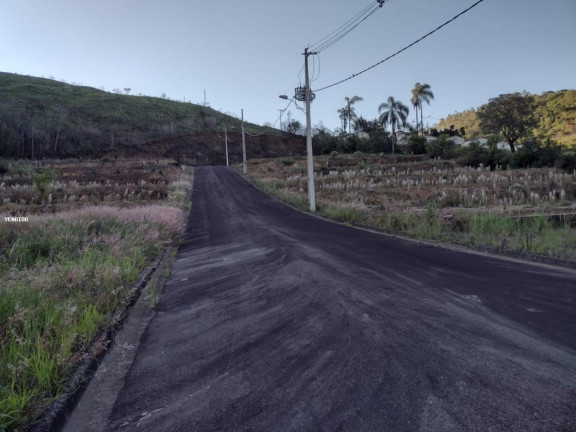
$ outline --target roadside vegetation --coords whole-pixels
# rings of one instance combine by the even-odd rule
[[[431,159],[427,156],[368,154],[339,155],[334,153],[330,156],[316,156],[314,162],[317,210],[320,214],[340,222],[370,225],[387,231],[425,240],[431,240],[504,251],[524,252],[567,260],[576,260],[576,172],[550,168],[535,168],[507,170],[480,165],[476,167],[459,165],[455,160]],[[304,158],[285,158],[274,160],[250,160],[249,171],[251,180],[270,193],[295,206],[307,210],[307,178]]]
[[[25,430],[47,404],[65,390],[67,380],[88,354],[88,350],[97,335],[110,324],[113,313],[126,298],[145,269],[183,233],[192,179],[192,170],[185,170],[170,160],[103,161],[57,161],[37,163],[26,161],[4,161],[0,191],[0,431]],[[28,222],[7,222],[5,217],[27,218]],[[101,346],[95,349],[103,352],[107,347]]]

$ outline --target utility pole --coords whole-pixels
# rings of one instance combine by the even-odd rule
[[[281,130],[283,130],[282,127],[282,116],[283,110],[281,109],[279,109],[280,115],[280,125],[279,125]]]
[[[242,130],[242,137],[243,157],[243,174],[247,174],[247,170],[246,151],[245,135],[244,128],[244,124],[243,109],[241,110]]]
[[[225,131],[225,148],[226,162],[226,166],[229,166],[228,148],[227,128],[226,124],[224,127]]]
[[[311,213],[316,211],[314,182],[313,159],[312,148],[311,123],[311,115],[310,111],[311,93],[309,78],[308,61],[308,57],[311,53],[308,52],[308,48],[304,49],[305,63],[305,91],[306,113],[306,135],[307,157],[308,192],[308,196],[310,209]]]

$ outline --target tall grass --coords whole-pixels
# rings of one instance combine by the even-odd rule
[[[429,161],[399,164],[367,164],[353,158],[339,160],[317,158],[324,166],[315,174],[317,189],[316,201],[318,213],[340,222],[368,224],[396,233],[423,240],[431,240],[469,246],[528,253],[568,260],[576,260],[576,231],[568,222],[558,225],[545,215],[527,217],[525,213],[565,211],[568,207],[574,211],[574,173],[564,173],[550,169],[535,169],[490,172],[487,168],[456,167]],[[307,210],[307,177],[299,165],[304,161],[296,161],[294,165],[268,159],[255,162],[250,180],[269,193],[302,209]],[[373,156],[366,156],[366,160],[375,162]]]
[[[549,218],[545,216],[540,216],[520,218],[513,218],[487,214],[480,214],[467,218],[469,240],[471,244],[518,251],[526,251],[534,254],[550,256],[556,258],[572,260],[576,260],[576,236],[574,236],[574,230],[567,221],[558,226]]]
[[[48,400],[57,396],[63,391],[66,378],[86,353],[87,347],[131,288],[145,267],[176,234],[182,232],[184,224],[184,212],[178,208],[156,205],[147,205],[133,208],[90,207],[48,216],[35,217],[26,225],[0,223],[0,430],[16,430],[34,419]]]
[[[434,210],[431,206],[424,214],[409,214],[398,212],[390,213],[383,217],[369,219],[367,223],[387,230],[423,240],[431,240],[476,247],[487,247],[491,249],[530,253],[565,260],[576,260],[576,236],[570,222],[566,221],[558,226],[546,216],[540,216],[520,218],[496,214],[481,213],[477,214],[459,214],[451,221],[443,221],[433,214]]]

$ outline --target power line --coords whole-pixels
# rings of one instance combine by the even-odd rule
[[[319,78],[320,74],[320,57],[321,56],[317,55],[311,58],[313,59],[312,66],[312,77],[310,81],[311,82],[315,81]],[[316,73],[316,70],[316,58],[318,58],[318,69]]]
[[[308,47],[312,50],[316,47],[324,43],[336,34],[344,30],[348,26],[350,25],[357,19],[369,10],[374,6],[373,1],[371,1],[369,5],[364,8],[363,10],[353,17],[344,24],[323,38],[312,44]]]
[[[298,76],[298,80],[301,86],[302,79],[301,81],[301,75],[304,69],[304,64],[303,64],[299,72]]]
[[[366,7],[343,25],[322,39],[310,46],[309,48],[311,52],[319,53],[327,49],[336,43],[348,34],[373,14],[386,3],[390,0],[377,0],[375,5],[373,1]]]
[[[292,98],[288,104],[282,111],[283,114],[290,106],[294,101],[294,98]],[[281,118],[281,114],[277,120],[272,124],[272,127],[276,125]]]
[[[354,78],[366,72],[387,61],[420,42],[426,38],[466,13],[479,4],[485,0],[478,0],[478,1],[449,20],[445,22],[436,28],[415,41],[375,64],[367,68],[344,79],[330,85],[314,90],[314,92],[318,92],[335,86],[345,82]]]
[[[244,128],[244,133],[250,136],[255,137],[261,136],[266,134],[264,133],[256,134],[252,134],[250,133],[245,129]]]
[[[320,47],[315,50],[318,54],[319,53],[327,49],[336,43],[348,34],[363,22],[367,19],[380,8],[376,5],[371,11],[358,22],[354,25],[330,41],[327,42]]]

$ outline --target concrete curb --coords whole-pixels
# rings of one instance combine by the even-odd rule
[[[135,303],[167,253],[163,251],[153,265],[146,269],[114,314],[110,323],[94,340],[79,367],[69,380],[63,394],[48,405],[31,429],[32,432],[49,432],[60,426],[66,412],[73,408],[93,376],[98,366],[107,353],[107,349],[127,317],[130,309]]]

